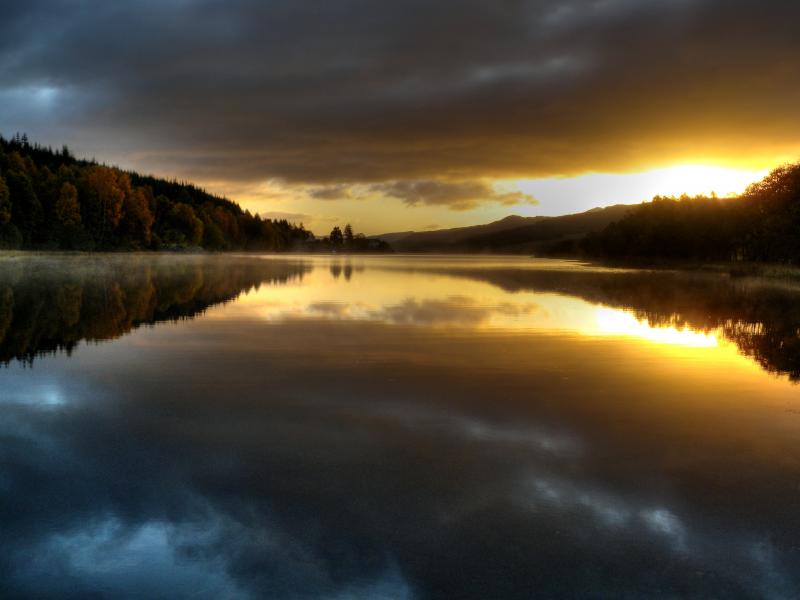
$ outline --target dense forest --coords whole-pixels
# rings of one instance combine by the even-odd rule
[[[656,197],[651,201],[632,208],[619,220],[609,225],[601,231],[590,234],[574,248],[587,256],[627,259],[645,258],[712,261],[751,261],[800,264],[800,163],[778,167],[761,181],[753,184],[740,197],[728,198],[683,196],[679,198]]]
[[[192,185],[128,172],[91,161],[76,159],[66,147],[58,151],[30,143],[24,134],[9,140],[0,137],[0,249],[116,250],[185,249],[278,251],[305,247],[314,237],[300,225],[291,224],[284,220],[264,219],[241,208],[233,202],[210,194]]]

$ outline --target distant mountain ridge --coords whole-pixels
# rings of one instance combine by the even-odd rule
[[[527,217],[512,215],[488,224],[422,232],[395,232],[375,236],[391,244],[397,252],[474,252],[497,253],[553,253],[562,248],[566,250],[578,240],[591,233],[601,231],[611,223],[620,219],[631,209],[633,205],[616,205],[608,207],[592,209],[586,212],[554,217],[541,216]]]

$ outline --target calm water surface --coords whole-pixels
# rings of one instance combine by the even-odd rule
[[[544,597],[793,598],[800,596],[800,386],[800,287],[788,282],[707,274],[604,269],[567,262],[501,258],[389,257],[118,256],[0,256],[0,525],[0,598],[506,599]]]

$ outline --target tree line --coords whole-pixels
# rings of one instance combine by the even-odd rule
[[[376,238],[369,238],[361,233],[354,233],[352,226],[348,222],[343,229],[338,226],[333,227],[333,228],[328,236],[314,241],[307,244],[308,251],[355,253],[380,253],[393,251],[390,245],[384,241]]]
[[[718,261],[750,261],[800,264],[800,163],[781,166],[774,170],[761,181],[753,184],[739,197],[722,199],[715,196],[656,197],[651,201],[631,208],[624,217],[598,232],[590,234],[570,248],[560,248],[590,256],[629,259],[643,258]]]
[[[90,161],[76,159],[65,145],[60,151],[30,143],[27,136],[19,134],[8,140],[0,136],[0,249],[86,250],[149,250],[195,248],[222,250],[280,251],[304,246],[314,238],[304,227],[281,220],[266,219],[242,209],[235,203],[211,194],[190,184],[147,176]]]

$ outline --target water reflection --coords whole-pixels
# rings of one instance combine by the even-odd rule
[[[351,279],[332,276],[333,259],[115,257],[79,268],[47,257],[52,268],[10,269],[2,280],[14,299],[6,330],[15,342],[3,354],[26,358],[71,342],[74,352],[38,356],[31,367],[12,361],[0,373],[0,589],[9,597],[64,598],[360,598],[713,597],[791,598],[800,587],[799,421],[796,386],[757,367],[726,334],[724,315],[767,315],[763,308],[744,311],[732,298],[793,294],[789,287],[706,276],[608,271],[548,263],[542,270],[508,262],[479,270],[470,265],[383,259],[354,261]],[[67,283],[81,290],[79,307],[56,319],[58,291]],[[44,322],[17,316],[39,298]],[[152,328],[137,324],[200,314],[204,317]],[[116,342],[74,347],[77,339],[100,340],[97,330]],[[31,343],[19,344],[27,327]]]
[[[351,260],[347,259],[343,262],[333,259],[329,267],[330,272],[334,279],[337,279],[343,276],[345,281],[350,281],[354,272],[362,272],[364,269],[363,265],[353,266]]]
[[[679,328],[672,325],[653,326],[646,320],[637,319],[633,314],[623,311],[604,308],[596,308],[598,326],[601,333],[612,334],[618,334],[638,337],[658,343],[698,347],[715,347],[720,345],[716,334],[694,331],[684,326]]]
[[[222,257],[107,256],[102,257],[34,255],[0,260],[0,363],[15,359],[31,361],[37,356],[60,350],[70,353],[79,341],[99,341],[117,338],[142,325],[195,317],[211,306],[230,301],[242,293],[265,284],[283,283],[302,276],[311,269],[310,265],[291,261],[271,262],[255,261],[250,258]]]
[[[80,340],[99,341],[119,337],[141,325],[194,317],[209,307],[229,301],[266,283],[279,284],[313,273],[315,267],[327,267],[333,280],[350,284],[354,273],[363,273],[369,262],[370,277],[366,285],[332,291],[320,275],[304,286],[286,290],[296,298],[287,309],[284,294],[271,290],[266,304],[271,319],[313,317],[438,326],[491,327],[513,330],[569,330],[585,335],[627,335],[658,343],[714,348],[722,340],[733,343],[767,371],[800,380],[800,285],[756,278],[733,279],[719,274],[622,270],[586,267],[563,261],[493,261],[474,267],[475,261],[407,259],[352,259],[220,257],[63,257],[41,256],[0,261],[0,361],[31,360],[37,355],[58,350],[70,352]],[[489,293],[475,283],[486,282],[500,291]],[[573,297],[589,303],[575,304]]]
[[[792,380],[800,380],[800,283],[751,277],[731,278],[726,275],[703,273],[598,270],[588,277],[580,270],[556,272],[546,270],[497,268],[483,270],[464,268],[458,271],[459,276],[486,281],[508,292],[530,291],[563,293],[584,298],[589,302],[628,309],[645,326],[652,328],[670,328],[682,331],[689,329],[703,333],[716,331],[769,372],[788,375]]]
[[[798,379],[800,316],[796,310],[800,287],[790,282],[752,278],[733,279],[715,274],[622,270],[588,267],[562,261],[491,261],[476,268],[475,261],[402,259],[321,259],[317,257],[272,258],[239,256],[183,257],[123,256],[96,258],[43,256],[0,260],[0,360],[31,360],[38,355],[64,349],[69,354],[80,341],[96,342],[121,337],[142,325],[191,318],[238,297],[224,318],[265,319],[275,322],[300,319],[319,319],[444,329],[501,330],[510,333],[570,333],[582,337],[626,336],[657,344],[710,349],[701,356],[708,362],[725,355],[730,344],[768,371]],[[363,274],[369,264],[369,276],[363,280],[353,279],[353,273]]]

